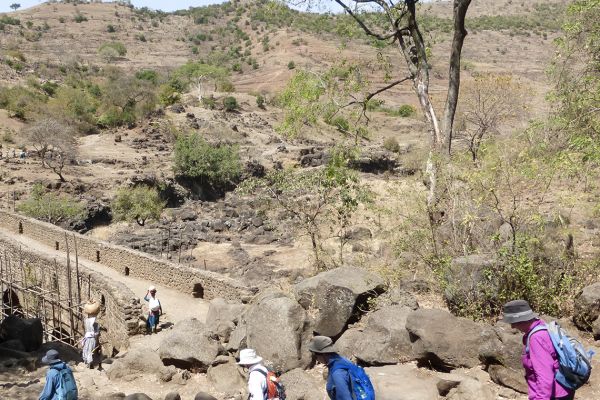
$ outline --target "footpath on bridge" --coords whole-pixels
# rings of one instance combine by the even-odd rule
[[[120,282],[127,286],[142,302],[149,286],[153,285],[157,287],[157,296],[161,303],[163,309],[164,315],[161,319],[161,323],[166,322],[175,323],[184,319],[191,318],[196,318],[204,322],[208,311],[208,302],[202,299],[193,297],[189,294],[184,294],[179,291],[158,285],[155,283],[134,277],[124,275],[109,267],[105,266],[100,263],[80,257],[77,259],[81,267],[97,272],[112,280]],[[0,235],[12,239],[20,244],[24,249],[29,248],[41,252],[50,257],[66,261],[66,251],[57,250],[24,235],[17,235],[12,232],[0,227]],[[73,254],[71,254],[71,260],[73,260]]]

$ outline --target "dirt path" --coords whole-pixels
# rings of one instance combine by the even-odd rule
[[[175,323],[181,320],[193,317],[205,322],[208,309],[208,302],[202,299],[198,299],[169,288],[157,286],[157,296],[161,302],[163,309],[164,315],[161,319],[161,324],[165,322]],[[153,285],[152,282],[134,277],[122,275],[113,269],[96,262],[80,257],[79,262],[81,266],[97,272],[107,277],[125,284],[143,303],[143,298],[149,286]],[[30,248],[43,253],[58,260],[66,260],[66,256],[63,251],[57,250],[23,235],[16,235],[9,231],[0,228],[0,236],[8,237],[16,241],[26,248]]]

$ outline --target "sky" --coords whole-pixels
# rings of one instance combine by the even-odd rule
[[[154,9],[166,11],[173,11],[181,9],[186,9],[192,6],[201,6],[211,4],[221,3],[224,1],[214,0],[132,0],[132,3],[137,7],[143,7],[145,6]],[[9,8],[11,4],[16,3],[21,4],[21,9],[41,4],[45,2],[44,0],[0,0],[0,12],[8,12],[13,11]]]

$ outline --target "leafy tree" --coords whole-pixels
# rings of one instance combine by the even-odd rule
[[[86,209],[85,205],[66,195],[60,195],[50,192],[46,193],[42,185],[38,183],[33,186],[30,196],[27,200],[21,203],[17,206],[17,210],[28,216],[55,224],[62,222],[66,220],[79,217],[84,215]]]
[[[232,96],[228,96],[223,99],[223,103],[225,110],[230,112],[233,111],[237,110],[239,107],[236,98]]]
[[[187,135],[181,135],[177,138],[174,149],[174,170],[176,174],[195,179],[214,188],[233,184],[239,179],[241,172],[240,158],[237,145],[211,145],[203,139],[196,133]]]
[[[146,221],[151,219],[158,220],[165,206],[165,202],[161,200],[157,189],[141,185],[133,188],[123,188],[119,189],[113,202],[111,207],[113,211],[115,219],[119,221],[134,221],[143,227]]]
[[[21,7],[21,4],[17,3],[14,3],[10,5],[10,8],[14,10],[15,11]]]
[[[244,181],[237,190],[239,194],[245,195],[250,194],[266,201],[265,206],[269,209],[274,206],[289,213],[302,231],[310,237],[316,271],[328,268],[323,251],[323,235],[329,230],[339,241],[339,258],[334,264],[343,264],[344,245],[346,244],[346,230],[351,225],[352,217],[360,204],[370,203],[370,192],[361,184],[357,173],[349,168],[348,164],[352,157],[352,152],[341,149],[336,149],[325,167],[306,170],[291,169],[273,170],[263,178],[255,178]]]
[[[57,174],[61,182],[65,182],[63,171],[64,167],[72,160],[76,159],[77,147],[75,139],[75,132],[68,126],[52,118],[47,118],[35,122],[26,132],[29,141],[36,151],[42,163],[42,167],[50,169]]]
[[[263,95],[259,94],[258,94],[256,98],[256,102],[257,106],[261,109],[265,109],[265,98]]]

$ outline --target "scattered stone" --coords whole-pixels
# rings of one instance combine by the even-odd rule
[[[438,383],[438,379],[420,371],[410,364],[404,365],[392,365],[366,368],[365,372],[369,375],[377,395],[377,400],[430,400],[439,398]]]
[[[208,379],[211,383],[217,392],[221,392],[228,396],[230,396],[242,392],[246,383],[245,379],[241,374],[236,364],[236,360],[232,357],[228,357],[227,362],[209,368],[207,375]]]
[[[166,395],[164,400],[181,400],[181,396],[176,392],[171,392]]]
[[[325,381],[316,379],[304,370],[298,368],[281,375],[280,379],[286,390],[286,400],[322,400],[327,396],[324,390],[325,385]]]

